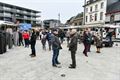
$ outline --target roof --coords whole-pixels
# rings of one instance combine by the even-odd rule
[[[120,1],[116,2],[112,4],[109,6],[108,5],[107,12],[108,13],[120,12]]]
[[[21,9],[23,9],[31,11],[38,13],[41,13],[41,11],[39,11],[27,8],[18,6],[5,3],[1,2],[0,3],[0,4],[4,4],[8,6],[15,7]]]
[[[79,13],[75,18],[75,19],[80,18],[82,18],[83,17],[83,13]]]
[[[87,3],[82,6],[85,7],[95,3],[99,1],[102,1],[100,0],[89,0],[86,2]]]

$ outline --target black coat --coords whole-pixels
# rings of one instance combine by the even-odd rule
[[[61,49],[61,44],[59,39],[56,35],[52,34],[51,37],[52,49]]]
[[[31,45],[35,45],[36,43],[36,39],[37,37],[35,33],[32,33],[31,40],[30,38],[30,43]]]
[[[69,45],[69,50],[72,51],[77,51],[77,42],[78,38],[77,40],[77,34],[73,34],[75,35],[72,35]]]
[[[86,32],[84,32],[83,37],[83,43],[90,44],[91,44],[92,40],[92,35],[90,33],[86,34]]]

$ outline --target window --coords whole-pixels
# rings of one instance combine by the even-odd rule
[[[92,20],[92,15],[90,15],[90,23]]]
[[[14,15],[17,17],[20,17],[20,15],[18,14]]]
[[[11,13],[9,13],[5,12],[4,15],[5,16],[11,17]]]
[[[77,23],[75,23],[74,26],[77,26]]]
[[[92,12],[92,7],[90,7],[90,12]]]
[[[3,9],[7,10],[11,10],[11,8],[9,7],[4,6]]]
[[[101,10],[104,6],[104,2],[102,2],[101,5]]]
[[[86,16],[86,22],[88,22],[88,16]]]
[[[19,12],[22,11],[18,9],[15,11]]]
[[[95,11],[99,10],[98,9],[98,5],[95,5]]]
[[[24,16],[25,19],[27,19],[27,16]]]
[[[88,8],[86,8],[86,12],[88,12]]]
[[[113,23],[114,21],[114,17],[116,16],[112,15],[111,15],[110,19],[110,23]]]
[[[27,11],[24,11],[25,14],[27,14]]]
[[[95,15],[95,21],[97,21],[97,12]]]
[[[82,25],[82,22],[79,22],[79,25]]]
[[[103,20],[103,12],[100,12],[100,20]]]

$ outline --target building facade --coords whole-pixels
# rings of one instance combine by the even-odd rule
[[[36,18],[41,17],[36,15],[39,13],[41,12],[39,11],[34,10],[21,7],[13,5],[0,2],[0,20],[14,22],[15,23],[19,22],[17,23],[27,23],[36,24],[38,22]]]
[[[81,26],[83,22],[83,12],[78,14],[77,15],[72,17],[68,20],[67,19],[66,25],[71,26]]]
[[[61,23],[60,20],[52,19],[48,19],[50,20],[44,20],[43,23],[44,28],[47,28],[45,29],[50,28],[56,28],[60,27]]]
[[[107,9],[106,18],[106,22],[104,23],[109,24],[110,24],[119,26],[120,24],[120,0],[113,0],[113,2],[114,3],[110,3],[112,2],[111,0],[109,5],[108,5]],[[115,35],[116,38],[120,39],[120,28],[116,28],[115,31],[116,34]]]
[[[111,4],[107,7],[106,20],[106,24],[109,24],[120,25],[120,0],[117,1]]]
[[[107,5],[106,7],[107,1],[108,0],[87,0],[85,1],[84,10],[84,24],[86,25],[90,25],[103,24],[105,23],[105,17],[106,11]]]

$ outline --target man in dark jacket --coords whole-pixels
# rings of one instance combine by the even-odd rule
[[[61,45],[58,37],[57,38],[58,33],[57,30],[54,30],[52,35],[51,36],[52,49],[53,51],[52,64],[53,67],[58,67],[56,66],[61,63],[58,61],[59,51],[61,49]]]
[[[33,30],[32,35],[30,41],[32,54],[30,54],[31,57],[35,57],[36,55],[35,44],[36,46],[36,40],[37,36],[36,35],[35,30]]]
[[[78,41],[77,37],[76,30],[72,30],[70,34],[71,41],[70,41],[69,45],[69,49],[71,52],[72,65],[71,63],[69,67],[70,68],[76,68],[76,59],[75,55],[77,50],[77,39]]]

